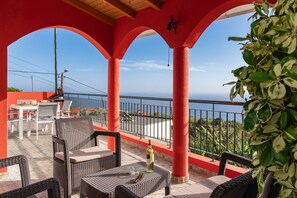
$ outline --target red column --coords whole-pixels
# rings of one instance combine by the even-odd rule
[[[119,116],[120,94],[120,86],[119,88],[120,80],[120,63],[119,59],[115,58],[110,58],[108,61],[108,130],[115,131],[119,131],[120,127]],[[115,142],[114,138],[110,137],[108,139],[108,148],[115,150]]]
[[[5,45],[0,46],[0,158],[7,158],[8,148],[7,125],[7,49]],[[6,169],[1,169],[0,172],[6,172]]]
[[[179,183],[188,182],[188,119],[188,105],[189,107],[188,100],[189,102],[188,93],[188,86],[189,76],[188,71],[189,67],[188,63],[189,49],[185,47],[174,48],[173,75],[173,165],[172,178],[173,182]]]

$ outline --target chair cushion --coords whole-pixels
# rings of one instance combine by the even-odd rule
[[[98,158],[106,157],[109,156],[113,155],[113,154],[112,150],[98,147],[99,146],[94,146],[96,147],[92,147],[78,150],[70,151],[69,154],[70,162],[72,163],[76,163],[91,160]],[[64,160],[64,156],[63,152],[56,152],[55,155],[55,157],[59,158],[60,160]]]
[[[209,197],[214,189],[219,185],[225,182],[230,180],[231,179],[227,177],[222,175],[217,175],[201,181],[190,186],[185,187],[177,190],[179,191],[177,192],[171,192],[173,193],[169,196],[167,197],[176,198],[209,198]]]

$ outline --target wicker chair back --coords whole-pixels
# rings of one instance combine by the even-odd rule
[[[92,119],[90,118],[72,118],[70,119],[62,119],[56,120],[56,124],[57,130],[56,129],[57,136],[67,141],[69,151],[82,149],[85,148],[89,148],[96,145],[95,139],[90,138],[92,133],[93,135],[93,126]],[[57,149],[59,150],[57,151],[62,151],[62,147]]]

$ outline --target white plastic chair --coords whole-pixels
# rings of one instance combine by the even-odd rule
[[[18,115],[18,111],[16,111],[13,107],[12,109],[13,105],[11,105],[11,106],[8,110],[8,131],[9,129],[10,133],[13,133],[15,129],[15,125],[16,123],[16,126],[19,121]]]
[[[13,133],[15,129],[15,124],[19,122],[19,118],[15,118],[11,117],[13,118],[8,118],[8,130],[11,132],[9,133]]]
[[[36,115],[36,117],[32,119],[35,120],[36,126],[36,139],[38,139],[39,124],[50,124],[50,123],[52,124],[51,129],[51,134],[53,134],[55,118],[57,118],[58,112],[58,103],[38,103],[38,107]],[[46,131],[47,129],[47,125],[46,126]]]
[[[68,100],[64,100],[61,111],[60,112],[60,118],[65,118],[70,117],[70,109],[72,102],[73,101]]]

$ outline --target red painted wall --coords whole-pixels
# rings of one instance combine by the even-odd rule
[[[7,107],[9,108],[11,104],[16,104],[18,99],[19,100],[34,99],[38,102],[42,100],[47,100],[49,97],[50,96],[54,94],[54,92],[8,92],[8,98]]]
[[[87,39],[107,58],[109,58],[112,50],[112,27],[104,23],[61,0],[40,1],[40,0],[11,0],[7,1],[1,1],[0,12],[0,33],[1,47],[5,48],[13,42],[30,33],[37,30],[50,27],[61,27],[72,30],[83,36]]]
[[[0,158],[6,158],[7,156],[7,49],[2,47],[0,47]],[[0,169],[0,173],[6,171],[6,169]]]

